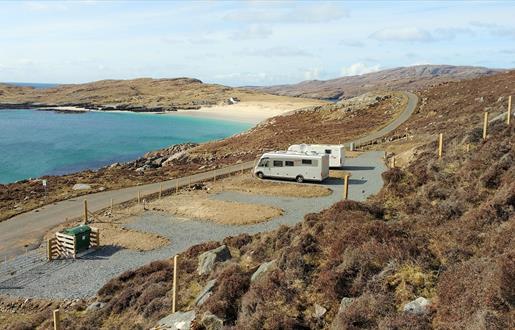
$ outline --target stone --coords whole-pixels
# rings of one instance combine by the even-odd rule
[[[203,289],[197,296],[195,300],[195,305],[197,306],[201,306],[212,294],[212,289],[213,289],[216,282],[216,279],[210,281],[208,281],[206,285]]]
[[[202,316],[200,323],[204,326],[206,330],[221,330],[223,327],[223,320],[219,318],[215,315],[211,313],[207,310]]]
[[[269,262],[265,262],[260,265],[256,271],[252,274],[251,279],[251,283],[257,280],[268,271],[275,266],[276,262],[276,260],[273,260]]]
[[[408,303],[407,303],[403,306],[403,310],[404,312],[416,315],[422,315],[428,313],[431,303],[431,301],[423,297],[418,297],[418,298]]]
[[[170,330],[186,330],[191,328],[192,323],[195,318],[195,312],[194,310],[186,312],[177,312],[169,315],[161,319],[157,322],[157,326],[151,329],[157,329],[161,330],[165,329]]]
[[[325,314],[327,311],[327,309],[320,305],[316,303],[315,302],[314,308],[314,312],[313,316],[316,318],[322,318]]]
[[[227,260],[231,258],[230,252],[226,245],[223,245],[215,249],[207,251],[201,254],[198,259],[199,261],[197,270],[199,275],[209,274],[214,268],[216,262],[222,262]]]
[[[105,306],[105,303],[97,301],[89,305],[86,309],[86,311],[95,311],[101,309]]]
[[[91,186],[88,184],[80,183],[75,184],[72,188],[74,190],[87,190],[91,189]]]
[[[341,313],[345,311],[355,300],[355,298],[343,297],[340,303],[339,310],[338,308],[338,313]]]

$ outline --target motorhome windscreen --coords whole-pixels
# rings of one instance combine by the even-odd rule
[[[258,165],[260,167],[268,167],[268,159],[266,158],[262,159],[261,159]]]

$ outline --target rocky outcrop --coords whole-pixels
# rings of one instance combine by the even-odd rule
[[[215,285],[217,279],[213,279],[215,280],[208,281],[206,285],[203,289],[197,296],[195,300],[195,304],[196,306],[200,306],[212,295],[212,291]]]
[[[74,190],[90,190],[92,188],[91,185],[82,183],[78,183],[76,184],[71,188]]]
[[[170,147],[147,153],[141,158],[123,164],[115,163],[104,168],[109,169],[114,169],[122,167],[138,172],[145,172],[145,171],[167,166],[171,166],[174,164],[183,164],[191,161],[188,150],[197,146],[200,144],[188,142],[188,143],[177,144]]]
[[[423,297],[418,297],[418,298],[410,302],[406,303],[403,307],[403,311],[410,314],[419,315],[423,315],[428,313],[431,305],[431,301]]]
[[[199,275],[202,275],[210,273],[213,270],[216,263],[225,261],[231,258],[231,254],[229,250],[225,244],[215,249],[207,251],[201,254],[198,259],[198,265],[197,270]]]
[[[257,280],[262,277],[265,273],[272,269],[276,264],[276,260],[273,260],[269,262],[265,262],[260,265],[256,271],[252,274],[251,278],[251,282],[253,282]]]
[[[195,311],[194,310],[186,312],[177,312],[169,315],[163,318],[157,322],[157,326],[151,329],[160,330],[187,330],[191,329],[192,322],[195,318]]]

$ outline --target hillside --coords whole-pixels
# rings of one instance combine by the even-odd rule
[[[361,75],[345,77],[323,81],[317,80],[305,81],[297,84],[262,87],[252,87],[252,89],[274,94],[281,95],[326,99],[339,99],[351,97],[370,91],[379,89],[400,90],[417,90],[444,82],[475,78],[483,76],[487,76],[502,72],[502,70],[498,70],[480,67],[441,65],[417,65],[419,66],[402,67],[375,72]]]
[[[383,173],[385,185],[379,194],[363,203],[350,201],[340,202],[317,214],[310,214],[299,224],[267,233],[229,237],[222,242],[211,242],[193,247],[179,256],[178,309],[183,312],[195,310],[195,329],[214,329],[221,322],[231,329],[514,329],[515,281],[515,248],[513,237],[515,226],[515,127],[499,120],[490,125],[487,141],[481,139],[481,115],[485,109],[494,113],[506,110],[506,96],[515,94],[515,71],[504,74],[435,86],[421,92],[423,104],[399,132],[409,131],[409,139],[399,139],[411,156],[402,166]],[[127,328],[151,328],[161,318],[171,313],[172,260],[163,260],[123,274],[113,279],[98,292],[96,300],[104,304],[96,310],[84,311],[89,302],[76,302],[65,310],[63,325],[68,329]],[[233,257],[226,261],[217,263],[214,271],[203,275],[196,273],[200,254],[225,244]],[[50,327],[50,308],[42,307],[35,313],[20,306],[18,311],[24,318],[19,328],[33,328],[43,322]],[[445,151],[441,160],[437,159],[434,133],[445,134]],[[208,283],[212,283],[210,295],[195,307],[195,298]],[[409,309],[415,298],[429,303],[426,307]],[[410,147],[410,138],[419,134],[424,137],[418,146]],[[241,138],[233,137],[230,143],[241,143]],[[465,144],[470,144],[470,152],[465,151]],[[258,268],[263,271],[252,279]]]
[[[438,86],[422,92],[425,102],[405,125],[414,134],[420,133],[427,138],[425,143],[411,149],[409,161],[384,173],[385,186],[379,194],[363,203],[350,201],[340,202],[320,213],[307,215],[302,223],[267,233],[229,237],[221,242],[211,242],[193,247],[179,256],[178,309],[183,312],[195,310],[194,329],[217,329],[220,321],[229,329],[507,329],[515,327],[515,247],[513,239],[515,229],[515,125],[508,127],[502,119],[490,124],[488,140],[481,140],[481,113],[486,109],[493,111],[505,110],[505,95],[515,94],[515,72]],[[125,328],[127,323],[136,328],[148,329],[170,312],[172,260],[163,260],[123,274],[113,279],[98,292],[96,300],[106,305],[94,311],[83,311],[90,302],[77,302],[67,308],[63,323],[69,329]],[[214,271],[201,275],[196,274],[200,254],[225,244],[233,257],[226,261],[217,263]],[[24,312],[21,306],[20,329],[34,327],[42,322],[49,327],[50,308],[40,307],[38,313]],[[444,156],[440,161],[436,156],[436,142],[431,138],[436,131],[446,135]],[[195,298],[208,283],[212,283],[210,295],[195,307]],[[416,298],[428,301],[428,307],[408,309]],[[259,267],[263,272],[251,279]],[[463,146],[470,143],[469,153]]]
[[[145,183],[158,182],[171,178],[180,177],[239,162],[253,160],[265,151],[285,149],[291,144],[307,142],[326,143],[337,141],[348,141],[387,124],[405,108],[406,98],[402,93],[376,93],[335,104],[310,107],[270,119],[248,131],[228,138],[199,145],[189,144],[175,146],[148,154],[144,157],[130,162],[105,167],[95,171],[90,170],[61,176],[45,176],[49,187],[46,193],[38,180],[28,180],[0,186],[0,221],[39,206],[43,203],[50,203],[101,189],[113,189]],[[72,191],[74,183],[89,183],[95,188],[90,191]],[[300,101],[306,99],[294,99]]]
[[[231,98],[244,102],[248,101],[265,100],[269,102],[296,102],[296,100],[272,95],[267,95],[261,92],[243,90],[215,84],[206,84],[199,80],[190,78],[158,79],[143,78],[131,80],[106,80],[82,84],[64,85],[46,89],[36,89],[29,87],[21,87],[4,84],[0,84],[0,108],[9,108],[43,106],[73,106],[90,109],[144,111],[171,111],[179,109],[197,109],[203,106],[211,106],[226,103]]]

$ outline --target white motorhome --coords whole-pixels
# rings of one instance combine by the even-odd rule
[[[345,159],[345,150],[344,145],[340,144],[339,145],[319,144],[297,144],[295,145],[291,145],[288,149],[288,151],[300,152],[305,153],[312,153],[327,154],[329,157],[329,166],[335,168],[339,168],[343,167]]]
[[[312,153],[312,154],[287,151],[276,151],[266,153],[262,155],[254,169],[254,174],[260,178],[270,177],[273,178],[281,178],[294,179],[300,183],[305,180],[322,181],[329,176],[329,155]]]

